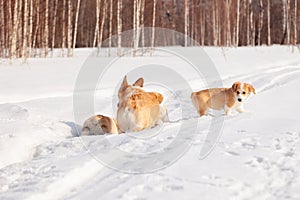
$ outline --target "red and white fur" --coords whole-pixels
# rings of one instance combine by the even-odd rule
[[[167,112],[165,108],[161,104],[163,100],[163,95],[159,93],[155,92],[147,92],[143,90],[144,79],[140,78],[132,85],[128,84],[126,75],[121,85],[118,92],[119,104],[118,102],[117,120],[119,128],[123,132],[131,131],[136,132],[154,127],[155,125],[163,123],[164,121],[168,121]]]
[[[101,115],[96,115],[89,118],[84,122],[82,130],[82,135],[101,135],[109,133],[112,134],[117,134],[119,133],[119,129],[117,124],[115,120],[109,117]]]
[[[155,125],[163,123],[164,121],[168,121],[167,110],[161,104],[163,100],[163,96],[159,93],[153,92],[146,92],[142,89],[144,82],[143,78],[138,79],[132,86],[128,84],[126,75],[119,89],[118,93],[119,103],[118,102],[117,120],[106,116],[100,115],[96,115],[89,118],[84,122],[82,130],[82,135],[99,135],[108,134],[117,134],[128,131],[132,131],[135,132],[154,127]]]
[[[224,109],[226,115],[231,115],[232,111],[234,110],[241,113],[245,111],[243,107],[244,102],[247,100],[251,93],[255,94],[255,90],[253,86],[247,83],[235,82],[231,88],[216,88],[208,89],[192,93],[191,97],[192,101],[198,112],[200,116],[206,115],[209,108],[217,110],[221,110]]]

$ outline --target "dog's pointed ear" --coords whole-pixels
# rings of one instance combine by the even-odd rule
[[[121,88],[125,88],[129,86],[127,85],[129,85],[127,79],[127,77],[126,74],[122,82],[121,87]]]
[[[132,85],[135,86],[143,87],[144,83],[144,79],[142,78],[140,78]]]
[[[127,76],[125,76],[119,89],[119,93],[125,90],[128,86]]]
[[[255,88],[251,85],[249,84],[247,84],[248,87],[250,92],[253,92],[251,93],[256,94]]]
[[[235,92],[237,91],[241,84],[241,82],[235,82],[232,86],[232,91]]]
[[[155,92],[153,93],[160,104],[161,102],[162,104],[163,99],[163,95],[159,93]]]

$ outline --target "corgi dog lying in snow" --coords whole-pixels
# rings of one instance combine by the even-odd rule
[[[102,135],[108,133],[114,134],[118,134],[119,133],[119,129],[115,120],[111,118],[101,115],[96,115],[89,118],[84,122],[82,130],[82,135]]]
[[[232,110],[236,110],[238,112],[244,112],[243,105],[244,101],[249,97],[251,93],[255,94],[255,90],[253,86],[247,83],[235,82],[231,88],[216,88],[208,89],[192,93],[191,95],[192,101],[198,112],[201,116],[206,115],[209,108],[213,109],[218,110],[224,109],[226,114],[226,115],[230,115]]]
[[[146,129],[154,127],[155,125],[163,123],[164,121],[168,121],[167,112],[165,108],[161,104],[163,100],[163,95],[159,93],[155,92],[147,92],[143,90],[144,80],[143,78],[139,78],[133,85],[129,85],[127,81],[127,76],[125,76],[121,85],[118,92],[118,98],[119,98],[117,114],[117,120],[119,128],[122,132],[130,131],[137,132]]]

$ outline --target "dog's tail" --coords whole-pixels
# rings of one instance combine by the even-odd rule
[[[191,98],[192,102],[196,109],[197,108],[198,110],[198,101],[196,99],[196,93],[194,92],[191,93]]]

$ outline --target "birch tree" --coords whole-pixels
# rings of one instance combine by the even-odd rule
[[[133,56],[136,56],[139,45],[140,35],[140,18],[141,4],[141,0],[134,0],[134,4],[133,19],[133,45],[134,43],[133,52]]]
[[[62,51],[62,56],[64,56],[64,52],[66,40],[66,36],[65,25],[66,17],[65,19],[66,4],[66,0],[63,0],[62,20],[62,45],[61,43]]]
[[[109,26],[109,49],[108,53],[109,57],[111,53],[112,41],[112,28],[113,22],[112,24],[113,18],[113,2],[114,1],[110,0],[110,11]]]
[[[117,5],[117,33],[118,39],[117,43],[118,41],[117,48],[118,46],[118,51],[117,53],[119,57],[121,54],[122,37],[121,33],[122,31],[122,16],[121,12],[122,8],[122,0],[118,0]]]
[[[102,18],[100,30],[100,35],[98,43],[98,54],[99,52],[100,47],[101,49],[102,43],[103,33],[105,20],[106,18],[106,12],[107,0],[104,0],[103,5],[102,14]]]
[[[27,32],[28,22],[28,4],[27,0],[24,0],[24,13],[23,20],[24,18],[23,23],[23,44],[22,48],[21,57],[26,58],[27,56],[26,52],[27,48],[27,42],[28,36]]]
[[[53,54],[55,43],[56,26],[57,16],[56,17],[57,13],[58,5],[58,0],[55,0],[54,9],[53,21],[52,26],[52,36],[51,47],[52,57],[53,55]]]
[[[286,44],[290,44],[290,21],[291,23],[290,16],[290,0],[286,0],[285,2],[286,4],[285,9],[286,7],[286,30],[287,40]]]
[[[96,21],[94,34],[93,47],[93,49],[96,45],[97,37],[99,34],[99,23],[100,19],[98,18],[100,18],[101,0],[96,0]]]
[[[287,32],[286,27],[286,23],[287,19],[286,12],[286,0],[282,0],[282,4],[283,12],[282,10],[283,16],[283,20],[282,25],[283,31],[283,35],[282,39],[281,44],[284,44],[286,36],[286,30]]]
[[[11,43],[10,48],[10,58],[11,60],[16,57],[17,43],[18,21],[18,0],[16,0],[14,6],[13,18],[12,29]]]
[[[184,46],[187,47],[188,45],[188,36],[189,32],[188,34],[189,26],[189,0],[184,0],[184,34],[185,32]]]
[[[297,28],[297,1],[299,0],[294,0],[294,45],[297,45],[298,39],[297,33],[298,35]]]
[[[240,26],[239,28],[240,20],[240,0],[237,0],[237,6],[236,13],[237,11],[236,18],[236,30],[235,37],[236,35],[235,41],[235,45],[238,46],[239,44],[239,30]]]
[[[0,30],[1,35],[0,42],[0,57],[5,57],[5,27],[4,10],[4,0],[0,0],[0,17],[1,21]]]
[[[76,12],[75,17],[74,33],[73,40],[73,47],[71,48],[75,49],[76,42],[77,36],[78,21],[80,9],[80,5],[81,1],[79,0],[77,0]]]
[[[258,37],[257,42],[258,40],[258,45],[261,45],[261,34],[263,26],[263,19],[264,15],[263,4],[262,0],[259,0],[260,9],[259,18],[259,22],[258,27],[259,25],[258,32]]]
[[[45,0],[45,23],[44,28],[45,26],[44,34],[45,32],[44,41],[44,45],[43,45],[45,49],[44,50],[44,56],[47,56],[48,54],[48,50],[49,40],[48,42],[49,34],[49,28],[48,23],[49,23],[48,19],[49,15],[48,17],[49,13],[48,9],[49,7],[49,0]]]
[[[141,0],[140,8],[141,10],[140,25],[141,23],[141,37],[142,47],[142,51],[144,50],[145,42],[144,27],[144,16],[145,4],[145,0]]]
[[[67,43],[68,53],[68,57],[72,56],[73,52],[71,48],[72,46],[72,20],[71,22],[72,17],[71,15],[72,11],[71,4],[71,0],[68,0],[68,23],[67,28],[68,26],[67,31]]]
[[[155,31],[156,15],[156,0],[153,0],[153,11],[152,22],[152,26],[151,41],[151,54],[152,56],[154,51],[155,35]]]
[[[267,41],[267,45],[270,45],[271,43],[271,35],[270,20],[270,11],[271,13],[270,8],[270,0],[267,0],[267,37],[268,37]]]

